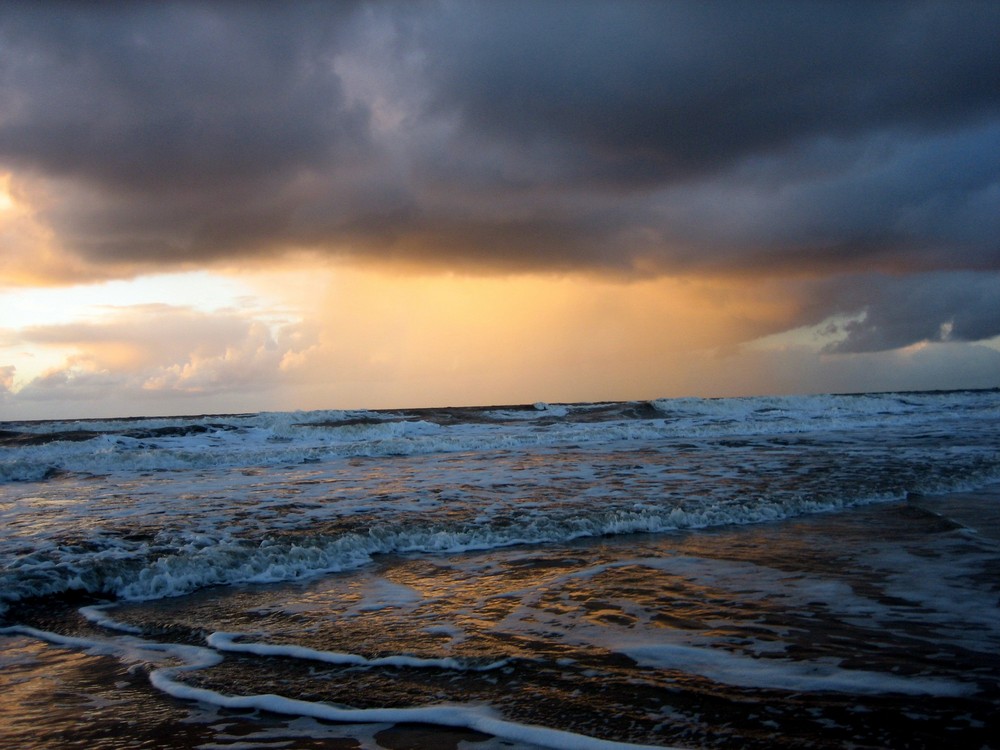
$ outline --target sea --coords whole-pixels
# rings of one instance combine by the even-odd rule
[[[0,748],[312,748],[416,750],[691,748],[1000,748],[1000,390],[978,390],[416,409],[312,411],[72,421],[0,422]]]

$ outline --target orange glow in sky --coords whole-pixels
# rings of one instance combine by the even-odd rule
[[[120,399],[100,400],[100,384],[116,384],[113,392],[131,394],[129,413],[256,410],[262,401],[271,409],[356,408],[641,399],[675,395],[730,395],[793,391],[811,365],[820,391],[838,371],[824,375],[818,348],[825,342],[815,331],[769,338],[767,333],[783,330],[803,301],[771,284],[692,278],[664,278],[625,282],[584,275],[482,276],[408,273],[300,258],[283,266],[151,276],[92,285],[14,290],[0,298],[0,330],[5,331],[0,356],[13,370],[12,388],[37,400],[46,392],[83,393],[87,398],[70,405],[82,414],[118,415],[123,409]],[[776,355],[788,363],[787,375],[773,367]]]

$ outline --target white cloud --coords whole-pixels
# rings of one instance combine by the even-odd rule
[[[22,416],[51,415],[59,404],[75,404],[67,409],[76,413],[98,414],[145,412],[153,405],[175,412],[186,409],[182,402],[194,396],[214,396],[233,403],[251,393],[259,400],[261,392],[278,387],[307,362],[310,348],[316,344],[309,328],[295,321],[279,323],[255,318],[253,312],[229,310],[209,312],[162,304],[109,307],[98,320],[25,327],[7,331],[5,355],[38,349],[59,363],[17,385],[14,364],[0,369],[11,407]]]

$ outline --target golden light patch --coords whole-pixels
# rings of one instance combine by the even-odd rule
[[[542,275],[478,276],[455,274],[403,273],[317,260],[308,266],[289,266],[240,278],[268,297],[280,298],[318,331],[318,344],[294,360],[296,394],[306,408],[337,406],[389,407],[650,398],[693,391],[699,383],[681,375],[699,361],[699,370],[727,367],[719,352],[782,328],[799,308],[795,298],[766,284],[690,277],[623,282],[582,275]]]
[[[10,192],[10,173],[6,174],[0,174],[0,212],[4,212],[13,210],[15,206],[14,199]]]

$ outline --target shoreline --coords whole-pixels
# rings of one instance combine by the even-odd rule
[[[0,693],[5,720],[0,727],[0,740],[57,749],[65,735],[89,737],[107,747],[133,747],[143,743],[180,748],[202,748],[223,741],[274,744],[302,750],[364,748],[391,750],[491,750],[539,747],[502,740],[467,730],[414,723],[343,725],[260,712],[212,708],[202,703],[177,700],[150,686],[148,664],[54,646],[17,635],[0,635]],[[813,538],[836,550],[838,535],[866,533],[878,549],[902,549],[940,539],[964,539],[993,547],[1000,538],[1000,484],[992,483],[978,490],[931,495],[754,525],[582,541],[567,546],[568,560],[591,554],[587,550],[661,548],[682,560],[702,560],[701,567],[717,576],[746,560],[821,582],[836,566],[815,568]],[[203,609],[208,601],[250,598],[238,607],[251,606],[257,594],[286,602],[324,590],[326,579],[312,581],[242,587],[223,587],[165,602],[127,605],[122,613],[132,617],[144,611],[159,612],[151,622],[192,605]],[[501,551],[515,559],[535,560],[536,566],[560,551],[541,545]],[[50,613],[49,628],[74,616],[75,610],[67,605],[67,614]],[[391,562],[405,570],[410,561],[406,557],[375,563],[375,569]],[[875,700],[878,711],[893,716],[892,701]],[[328,584],[337,584],[347,574],[331,574]],[[672,739],[664,745],[700,747]],[[92,632],[109,633],[91,622]],[[890,739],[885,747],[903,747]],[[44,615],[44,602],[39,602],[39,615]]]

